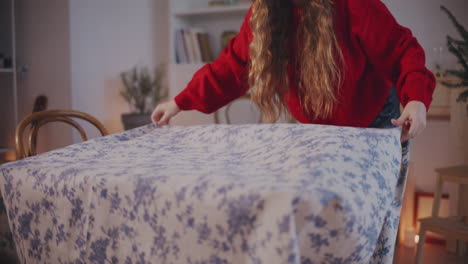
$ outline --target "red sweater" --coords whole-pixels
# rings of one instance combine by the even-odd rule
[[[403,107],[410,101],[416,100],[423,102],[427,110],[432,100],[432,95],[435,88],[435,77],[425,66],[425,53],[412,34],[410,30],[398,24],[384,4],[379,0],[335,0],[335,28],[337,37],[346,65],[344,72],[344,81],[338,97],[339,102],[330,118],[326,119],[313,119],[307,116],[301,107],[296,88],[292,81],[285,99],[290,112],[299,122],[345,126],[368,127],[378,115],[388,96],[392,85],[396,86],[397,94]],[[185,89],[175,97],[175,101],[181,110],[196,110],[206,113],[211,113],[246,93],[248,89],[247,80],[248,73],[249,45],[253,38],[249,24],[251,13],[251,9],[247,15],[238,35],[230,41],[228,46],[214,62],[206,65],[198,71]],[[296,26],[300,17],[300,8],[296,8],[295,16]]]

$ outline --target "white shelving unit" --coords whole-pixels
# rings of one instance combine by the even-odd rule
[[[174,16],[181,17],[195,16],[204,15],[211,15],[232,14],[236,14],[245,15],[248,10],[249,10],[250,6],[250,4],[242,3],[243,4],[239,4],[230,6],[220,6],[196,8],[185,10],[175,11]]]
[[[16,126],[18,122],[17,87],[16,55],[15,30],[15,0],[0,0],[0,38],[2,41],[0,44],[0,52],[12,59],[12,68],[0,68],[0,150],[0,154],[3,155],[8,152],[14,152],[14,135]]]
[[[224,31],[239,31],[241,25],[250,7],[250,1],[242,1],[238,5],[222,6],[209,6],[209,0],[171,0],[169,8],[170,19],[169,24],[170,39],[169,40],[170,64],[168,68],[169,82],[169,94],[172,98],[185,88],[192,78],[194,73],[205,64],[176,64],[175,36],[175,32],[183,28],[200,28],[204,30],[209,34],[210,42],[215,59],[221,53],[221,36]],[[179,125],[185,125],[208,124],[213,123],[213,115],[207,115],[194,111],[180,113],[170,124]]]

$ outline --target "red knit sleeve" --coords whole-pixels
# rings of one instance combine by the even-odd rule
[[[403,106],[404,106],[410,101],[416,100],[424,103],[427,109],[429,109],[435,87],[435,76],[425,66],[425,54],[423,49],[418,42],[409,29],[401,26],[397,22],[385,5],[379,0],[348,0],[349,4],[352,30],[359,40],[367,57],[371,64],[392,80],[396,87],[398,95]]]
[[[251,14],[251,10],[249,10],[241,27],[239,34],[230,41],[228,47],[224,49],[219,57],[213,62],[206,65],[196,72],[192,79],[186,88],[175,97],[175,101],[181,110],[197,110],[206,113],[211,113],[246,93],[248,89],[247,77],[248,73],[249,45],[252,39],[252,33],[249,24]]]

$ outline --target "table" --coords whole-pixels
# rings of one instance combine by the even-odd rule
[[[298,124],[276,124],[272,125],[214,125],[187,127],[157,127],[152,125],[92,140],[40,155],[0,166],[0,186],[16,247],[22,263],[275,263],[392,263],[393,253],[405,180],[408,157],[407,149],[400,144],[400,129],[370,129]]]

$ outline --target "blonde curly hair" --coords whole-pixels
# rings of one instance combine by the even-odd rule
[[[295,81],[302,108],[307,115],[313,118],[326,118],[330,116],[337,102],[337,91],[342,81],[342,75],[343,57],[334,30],[334,8],[332,0],[304,0],[299,2],[302,7],[301,20],[294,32],[294,9],[292,0],[255,0],[250,21],[253,37],[250,47],[250,57],[248,83],[251,88],[252,101],[258,106],[266,122],[275,122],[287,109],[285,102],[285,95],[291,80],[288,77],[288,65],[291,64],[295,77],[291,79]],[[295,61],[291,61],[291,50],[297,50]]]

